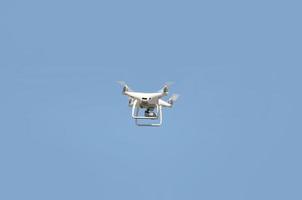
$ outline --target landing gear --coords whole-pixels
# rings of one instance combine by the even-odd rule
[[[137,101],[136,99],[133,103],[132,110],[132,116],[135,120],[136,125],[141,126],[152,126],[156,127],[161,126],[162,122],[162,106],[156,105],[156,112],[152,111],[155,109],[153,108],[147,108],[145,111],[144,116],[139,116],[139,107],[137,107]],[[145,120],[156,120],[159,122],[155,123],[143,123],[148,121]],[[142,120],[144,121],[141,121]]]

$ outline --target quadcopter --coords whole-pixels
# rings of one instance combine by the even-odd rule
[[[132,107],[132,118],[135,119],[136,126],[152,126],[157,127],[162,125],[162,108],[165,107],[171,108],[176,100],[177,100],[179,96],[178,94],[174,94],[166,101],[162,99],[164,97],[168,95],[169,88],[171,83],[165,84],[163,88],[157,92],[151,93],[135,92],[131,89],[129,87],[124,81],[117,81],[123,87],[122,94],[128,97],[129,101],[128,103],[129,107]],[[154,123],[147,123],[147,121],[151,121],[155,120],[159,121]],[[142,114],[140,111],[142,108],[144,111]]]

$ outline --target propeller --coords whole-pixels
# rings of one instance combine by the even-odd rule
[[[164,93],[168,93],[169,89],[171,86],[172,85],[175,83],[171,81],[167,82],[163,85],[165,86],[160,90],[158,92]]]
[[[129,92],[134,91],[130,88],[129,87],[126,83],[125,81],[117,81],[117,83],[121,85],[123,88],[123,92],[127,91],[131,91]]]
[[[168,101],[172,106],[174,102],[178,99],[180,95],[178,94],[173,94],[169,99]]]

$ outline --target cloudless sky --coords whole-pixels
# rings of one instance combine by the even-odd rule
[[[297,1],[101,1],[90,0],[84,1],[58,0],[48,1],[26,0],[0,1],[0,199],[10,200],[97,199],[161,200],[206,199],[211,200],[302,199],[301,118],[302,52],[301,3]],[[131,118],[126,96],[122,96],[117,80],[125,80],[135,90],[152,92],[160,89],[166,81],[175,81],[170,93],[180,93],[181,97],[173,109],[165,109],[163,126],[159,128],[137,127]]]

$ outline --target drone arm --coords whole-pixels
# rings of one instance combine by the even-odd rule
[[[125,91],[123,94],[131,98],[136,98],[130,93],[132,92]]]
[[[158,104],[163,107],[172,107],[172,104],[169,103],[161,99],[160,98]]]

